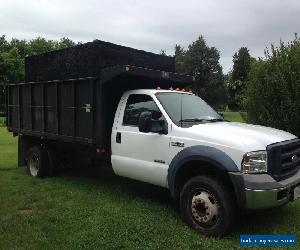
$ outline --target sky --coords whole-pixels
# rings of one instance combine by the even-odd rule
[[[294,38],[294,33],[300,33],[300,0],[187,0],[181,1],[171,0],[64,0],[0,0],[0,35],[6,35],[7,39],[16,38],[29,40],[40,36],[49,39],[58,39],[62,37],[67,37],[75,41],[87,42],[98,39],[157,53],[164,49],[170,55],[174,54],[175,44],[180,44],[186,48],[202,34],[209,45],[217,48],[221,54],[220,62],[226,74],[232,67],[232,56],[242,46],[248,47],[252,56],[261,58],[264,54],[264,49],[272,43],[278,44],[280,40],[287,42]]]

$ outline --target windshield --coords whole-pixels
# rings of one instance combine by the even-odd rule
[[[207,103],[197,96],[183,93],[178,93],[162,92],[160,93],[155,93],[158,99],[174,123],[179,126],[185,126],[187,122],[192,125],[194,123],[209,122],[219,121],[223,121],[223,119],[214,109],[210,107]]]

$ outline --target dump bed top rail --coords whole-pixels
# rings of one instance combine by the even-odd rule
[[[195,77],[193,76],[182,74],[151,69],[140,67],[133,66],[129,65],[119,65],[117,66],[109,67],[101,70],[101,83],[105,83],[122,74],[132,75],[139,77],[147,78],[154,81],[154,80],[159,81],[155,84],[162,83],[173,84],[177,87],[185,87],[192,84],[195,80]],[[151,86],[142,86],[141,82],[141,88],[151,88]]]

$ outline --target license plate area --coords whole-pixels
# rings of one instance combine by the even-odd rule
[[[299,198],[300,198],[300,186],[298,186],[294,188],[293,191],[293,200],[295,200]]]

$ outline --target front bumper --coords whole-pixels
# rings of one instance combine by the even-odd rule
[[[293,200],[293,191],[295,187],[300,186],[300,169],[296,174],[284,180],[278,182],[271,177],[270,175],[266,174],[253,174],[231,173],[230,174],[234,187],[237,198],[238,204],[240,208],[249,209],[261,209],[277,207],[285,204]]]

